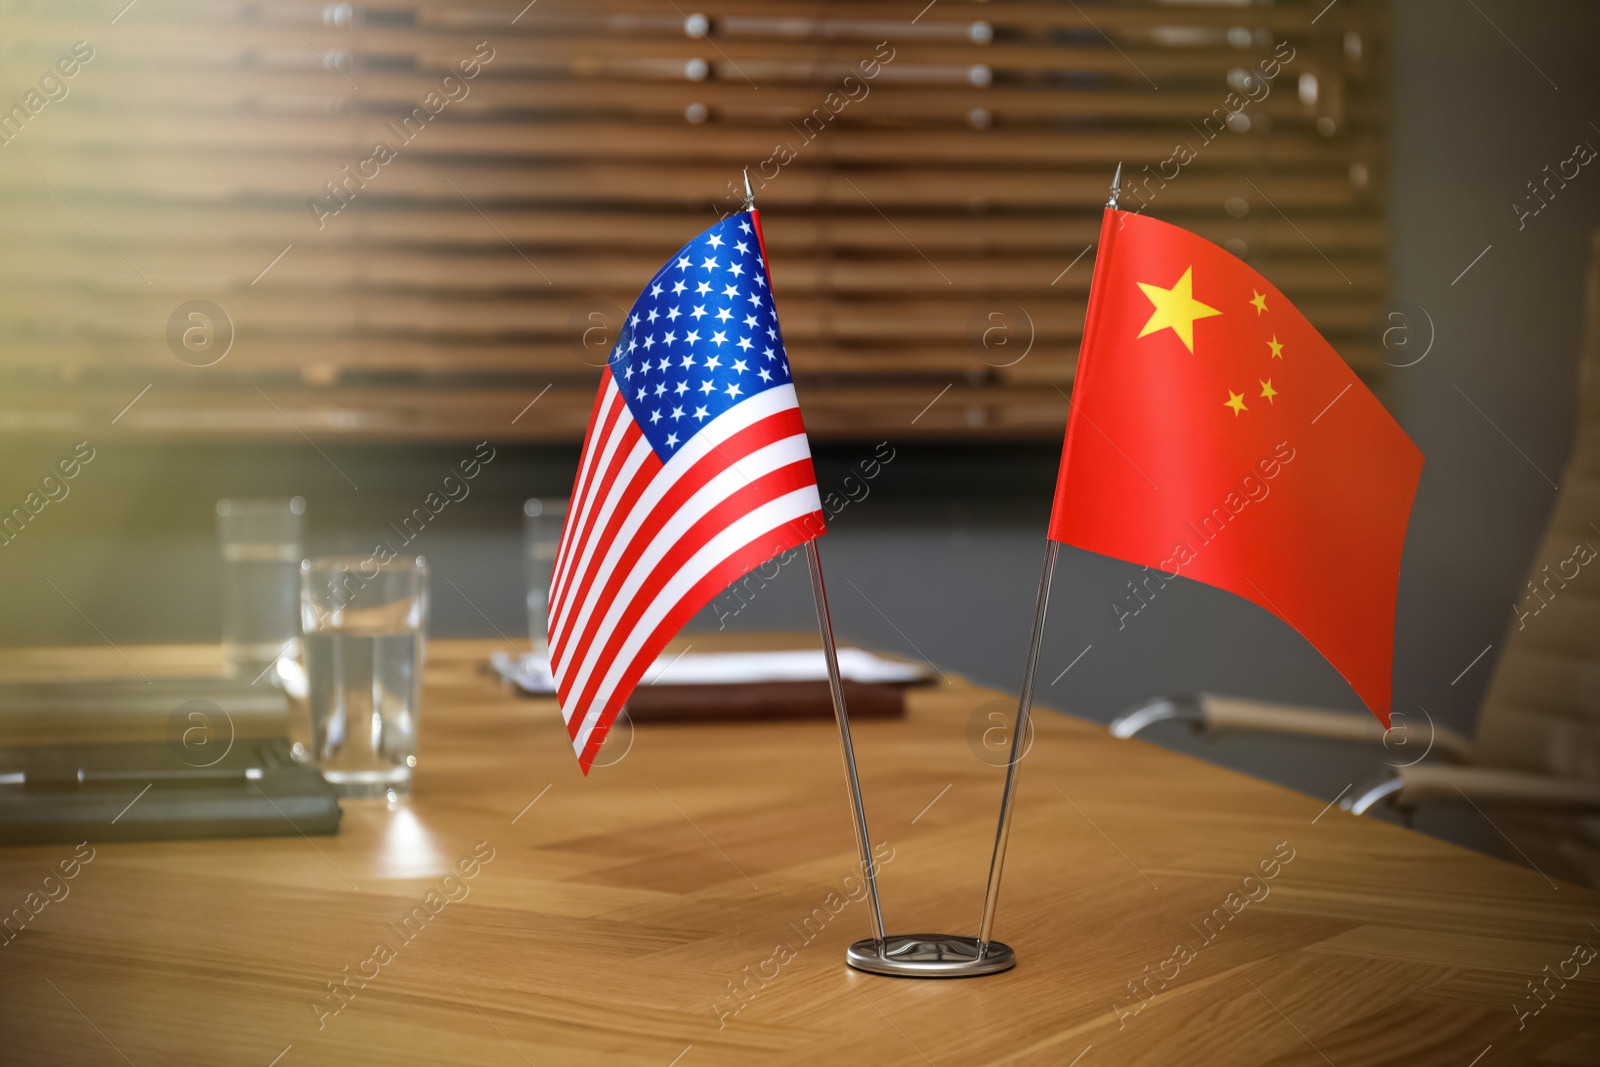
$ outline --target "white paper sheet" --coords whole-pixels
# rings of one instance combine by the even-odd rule
[[[756,652],[685,653],[658,659],[645,674],[640,685],[703,685],[827,680],[826,662],[821,649]],[[929,665],[886,659],[858,648],[842,648],[838,654],[842,678],[861,683],[907,683],[922,680],[933,673]],[[554,693],[554,682],[546,659],[530,656],[517,658],[501,651],[492,655],[491,664],[503,679],[531,693]]]

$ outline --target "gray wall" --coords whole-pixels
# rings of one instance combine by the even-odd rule
[[[1428,457],[1405,556],[1399,608],[1395,706],[1470,730],[1530,555],[1543,528],[1570,443],[1587,233],[1600,223],[1600,163],[1592,164],[1522,229],[1511,206],[1546,165],[1566,159],[1580,139],[1600,147],[1599,68],[1600,13],[1589,3],[1521,5],[1485,0],[1472,5],[1410,2],[1392,7],[1392,294],[1407,326],[1407,348],[1389,334],[1394,362],[1422,361],[1391,372],[1385,399]],[[327,448],[328,462],[304,444],[143,446],[110,428],[88,435],[99,452],[63,499],[0,551],[0,642],[12,644],[215,639],[219,624],[212,504],[217,497],[301,493],[308,498],[310,552],[368,551],[471,447]],[[838,518],[824,544],[837,627],[846,640],[927,657],[944,668],[1014,690],[1020,673],[1041,557],[1057,446],[936,446],[892,439],[897,456]],[[1041,674],[1042,702],[1098,721],[1154,694],[1207,690],[1357,710],[1360,705],[1335,672],[1286,626],[1241,600],[1197,584],[1175,581],[1121,629],[1113,608],[1134,568],[1064,549]],[[577,450],[502,447],[463,503],[452,504],[413,546],[435,565],[435,635],[522,634],[519,501],[567,491]],[[1204,744],[1171,727],[1154,738],[1326,798],[1404,754],[1246,738]],[[797,560],[725,624],[738,630],[814,626],[803,566]],[[9,446],[0,479],[0,501],[17,501],[66,445]],[[818,468],[825,490],[837,487],[872,444],[824,447]],[[1471,843],[1487,843],[1485,828],[1465,818],[1433,814],[1423,828]],[[716,613],[706,612],[692,628],[717,629]]]

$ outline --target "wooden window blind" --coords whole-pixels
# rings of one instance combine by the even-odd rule
[[[15,434],[83,433],[100,425],[151,438],[579,440],[615,319],[665,258],[717,215],[737,208],[740,170],[748,165],[764,217],[775,292],[808,423],[816,437],[1058,437],[1064,423],[1099,218],[1114,166],[1124,163],[1123,202],[1226,244],[1276,281],[1363,374],[1382,366],[1374,343],[1384,288],[1382,7],[1362,0],[1311,3],[686,0],[470,0],[311,4],[290,0],[22,0],[7,6],[0,107],[1,430]]]

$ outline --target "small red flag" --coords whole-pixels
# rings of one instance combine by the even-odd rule
[[[1267,280],[1228,252],[1183,229],[1134,213],[1108,209],[1104,217],[1050,527],[1051,539],[1161,571],[1158,581],[1180,575],[1233,592],[1284,619],[1328,659],[1387,728],[1390,716],[1395,603],[1405,530],[1423,462],[1422,453],[1310,322]]]

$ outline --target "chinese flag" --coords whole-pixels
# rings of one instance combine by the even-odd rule
[[[1273,613],[1292,626],[1328,659],[1387,728],[1390,717],[1394,618],[1402,546],[1423,459],[1421,452],[1329,344],[1271,283],[1232,255],[1184,229],[1112,208],[1104,216],[1049,534],[1055,540],[1161,571],[1155,582],[1180,575],[1230,591]]]

